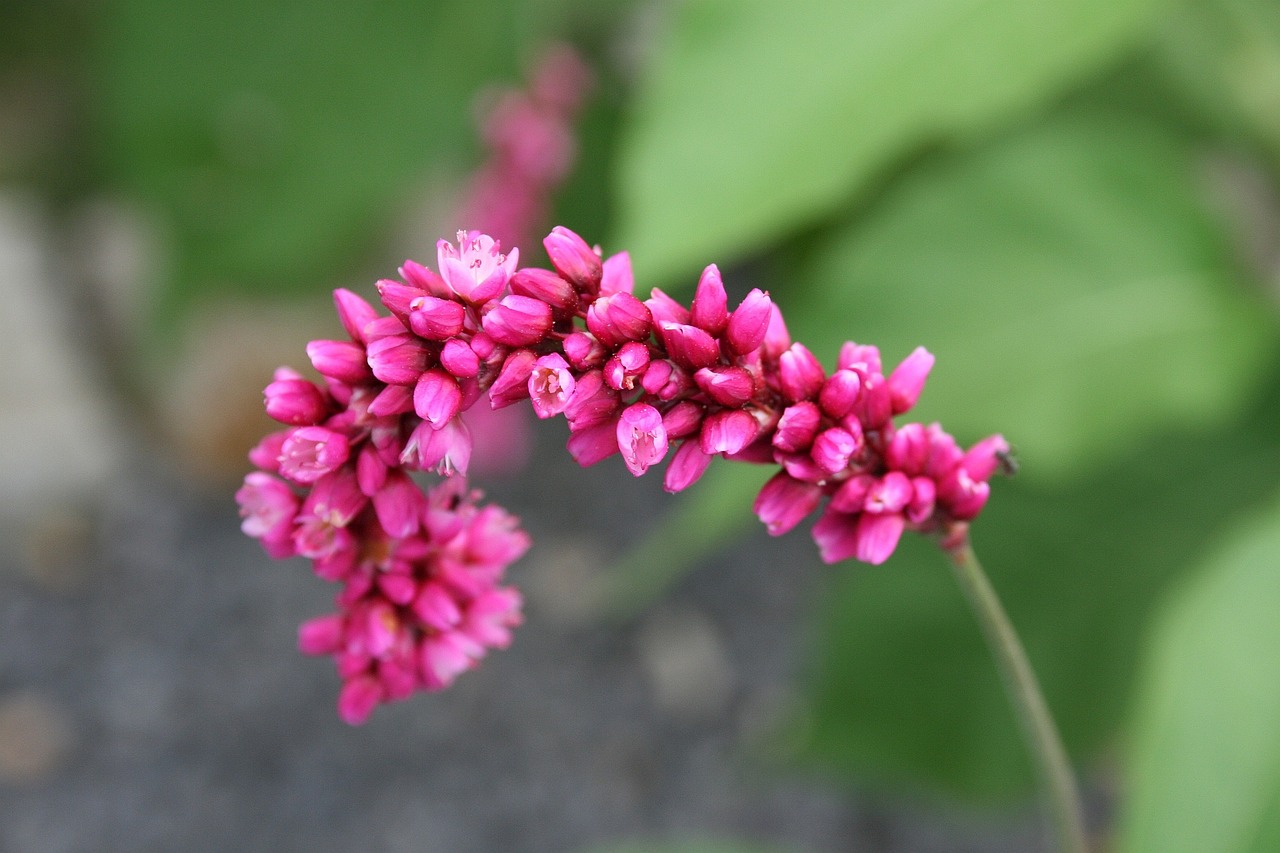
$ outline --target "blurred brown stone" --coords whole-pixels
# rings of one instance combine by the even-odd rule
[[[61,706],[49,697],[34,691],[19,691],[0,698],[0,781],[13,785],[26,786],[40,784],[53,776],[66,760],[73,745],[73,729],[67,714]]]

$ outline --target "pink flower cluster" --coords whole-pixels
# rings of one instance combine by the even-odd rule
[[[438,273],[411,261],[377,287],[388,317],[348,290],[334,293],[347,340],[315,340],[306,348],[323,386],[282,368],[265,391],[267,413],[290,427],[265,439],[250,455],[257,467],[238,494],[246,531],[275,557],[297,554],[313,559],[317,575],[343,584],[338,613],[303,625],[300,646],[309,653],[335,655],[344,684],[339,704],[343,719],[359,723],[378,703],[445,686],[492,648],[505,646],[521,616],[519,595],[500,585],[504,569],[530,545],[512,517],[498,507],[479,508],[464,483],[473,445],[462,414],[484,397],[496,409],[528,399],[540,419],[563,415],[569,424],[568,452],[585,467],[617,453],[635,476],[665,460],[664,487],[676,493],[698,481],[714,456],[779,466],[756,498],[755,511],[773,536],[789,531],[826,503],[812,532],[825,562],[854,558],[878,565],[890,556],[906,528],[938,534],[947,548],[960,544],[989,495],[988,480],[1006,458],[1008,445],[996,435],[965,451],[937,425],[893,422],[915,404],[935,359],[920,347],[886,376],[876,347],[846,343],[829,375],[809,349],[791,340],[781,314],[767,293],[754,288],[732,311],[717,267],[706,267],[688,308],[656,288],[644,301],[637,296],[627,253],[605,259],[577,235],[559,226],[543,241],[553,268],[518,268],[518,251],[503,255],[493,239],[474,230],[438,244]],[[431,471],[450,479],[424,493],[409,471]]]

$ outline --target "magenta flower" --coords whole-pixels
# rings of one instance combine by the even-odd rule
[[[512,249],[508,256],[501,253],[498,245],[492,238],[477,231],[459,231],[457,235],[458,247],[442,239],[437,244],[440,275],[453,293],[466,302],[478,304],[491,300],[503,290],[518,261],[518,249]]]
[[[618,420],[617,431],[618,444],[624,461],[631,473],[640,477],[650,466],[664,459],[668,449],[668,440],[661,415],[657,409],[645,403],[636,403],[623,410]]]
[[[528,391],[535,412],[539,418],[548,418],[563,412],[575,387],[575,380],[567,362],[558,354],[553,353],[536,360],[530,374]]]

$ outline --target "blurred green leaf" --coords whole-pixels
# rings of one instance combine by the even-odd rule
[[[1224,234],[1201,198],[1190,151],[1156,126],[1135,118],[1071,111],[968,154],[940,160],[916,171],[882,200],[866,219],[833,230],[792,273],[801,292],[780,297],[795,337],[829,360],[845,338],[877,343],[890,363],[922,343],[939,358],[914,418],[940,420],[962,439],[1000,430],[1017,446],[1023,461],[1037,471],[1067,475],[1129,448],[1166,422],[1209,424],[1232,416],[1251,392],[1275,344],[1275,323],[1237,270]]]
[[[709,260],[724,264],[832,211],[886,165],[939,136],[971,132],[1049,98],[1111,60],[1140,33],[1159,4],[1156,0],[889,0],[853,3],[831,0],[779,3],[772,0],[693,0],[671,10],[673,20],[658,45],[622,146],[619,176],[621,238],[645,278],[662,280],[684,267],[692,274]]]
[[[235,0],[170,3],[157,0],[121,0],[103,6],[93,45],[100,154],[111,187],[150,203],[175,248],[164,300],[171,307],[201,293],[235,290],[260,293],[321,292],[351,270],[363,253],[382,242],[378,235],[437,179],[459,170],[476,141],[470,104],[479,87],[518,78],[514,0],[481,0],[463,5],[398,1],[371,6],[326,0]],[[424,255],[437,235],[423,234]]]
[[[1186,0],[1171,5],[1169,14],[1162,16],[1156,32],[1154,56],[1191,109],[1192,114],[1238,136],[1250,136],[1266,150],[1275,166],[1280,159],[1280,6],[1269,0]]]
[[[1259,499],[1270,494],[1280,477],[1280,446],[1274,435],[1280,416],[1280,389],[1272,387],[1266,406],[1243,423],[1216,432],[1178,431],[1151,435],[1138,450],[1066,485],[1048,485],[1027,467],[1013,482],[996,482],[993,497],[973,531],[975,547],[1024,642],[1071,753],[1082,758],[1113,739],[1130,698],[1143,629],[1162,589],[1196,560],[1208,538]],[[793,732],[801,754],[848,777],[986,798],[1024,791],[1031,782],[1030,765],[988,649],[937,547],[918,537],[909,537],[885,567],[871,568],[852,563],[835,567],[831,588],[823,598],[816,664],[810,683],[811,714]]]
[[[1280,648],[1280,504],[1275,502],[1228,536],[1162,607],[1149,644],[1139,689],[1131,752],[1130,789],[1120,849],[1126,853],[1273,852],[1280,828],[1280,679],[1277,672]]]

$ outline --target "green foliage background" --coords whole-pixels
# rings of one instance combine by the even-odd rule
[[[573,38],[600,70],[602,85],[584,126],[582,167],[561,200],[560,220],[611,250],[630,249],[642,285],[689,289],[704,263],[749,264],[786,311],[793,332],[830,365],[844,338],[879,344],[891,363],[922,343],[939,356],[919,416],[939,420],[966,442],[1000,430],[1019,448],[1023,473],[998,485],[974,541],[1026,642],[1074,757],[1086,772],[1103,752],[1122,756],[1128,794],[1120,818],[1120,851],[1273,849],[1280,798],[1280,647],[1276,483],[1280,481],[1280,368],[1277,359],[1280,247],[1280,7],[1261,0],[862,0],[702,0],[652,5],[486,0],[465,4],[118,1],[72,8],[67,32],[85,40],[75,62],[89,130],[72,148],[82,184],[136,200],[161,222],[170,261],[156,306],[157,325],[172,326],[191,305],[231,293],[315,300],[356,272],[383,273],[397,261],[376,256],[387,229],[430,178],[460,175],[477,161],[470,105],[480,85],[509,82],[548,37]],[[1029,766],[988,655],[940,558],[928,542],[908,542],[886,567],[837,566],[823,601],[806,711],[788,735],[799,756],[858,784],[888,784],[976,799],[1025,793]],[[675,502],[670,523],[620,566],[613,586],[621,610],[639,608],[710,547],[740,529],[755,472],[722,472]],[[34,55],[17,39],[0,43],[22,62]]]

